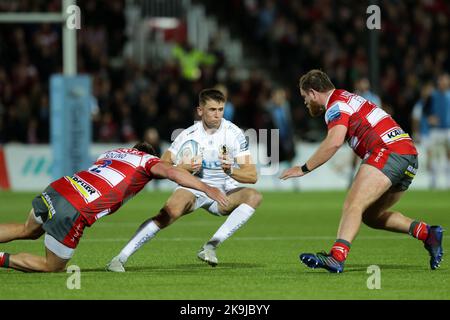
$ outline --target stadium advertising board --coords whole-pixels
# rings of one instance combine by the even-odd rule
[[[52,180],[52,168],[54,164],[50,145],[37,145],[7,144],[3,148],[5,166],[11,190],[18,191],[38,191],[44,189]],[[350,148],[342,147],[332,160],[314,173],[306,176],[300,181],[294,179],[285,183],[280,183],[278,177],[288,164],[280,164],[277,173],[269,175],[262,174],[264,166],[258,165],[259,179],[256,185],[259,190],[283,190],[288,191],[297,188],[301,190],[345,190],[348,185],[351,173],[352,152]],[[301,143],[296,146],[299,155],[294,162],[299,164],[305,162],[319,145],[311,143]],[[92,144],[90,151],[90,162],[94,161],[97,156],[107,150],[124,146],[113,144]],[[423,168],[418,173],[412,185],[412,189],[427,189],[429,180],[428,172]],[[174,184],[169,181],[160,181],[158,188],[162,190],[173,190]],[[257,146],[250,146],[252,154],[258,154]],[[420,155],[422,163],[426,163],[425,152]],[[257,158],[257,163],[268,163],[263,159]],[[166,149],[168,145],[164,145],[162,149]],[[149,184],[150,189],[155,187]]]

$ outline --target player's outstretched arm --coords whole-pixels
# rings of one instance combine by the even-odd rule
[[[342,125],[336,125],[329,130],[327,136],[316,151],[306,163],[306,165],[309,171],[304,172],[299,165],[288,169],[284,171],[280,177],[280,179],[284,180],[295,177],[300,177],[313,170],[317,168],[328,161],[338,150],[345,141],[346,134],[348,130],[346,126]]]
[[[222,161],[222,168],[225,173],[237,181],[241,183],[247,183],[252,184],[256,183],[258,178],[256,166],[252,160],[251,155],[244,155],[246,156],[237,157],[236,162],[239,166],[239,168],[235,168],[232,166],[233,162],[225,158],[221,159]]]
[[[166,178],[171,180],[182,186],[195,189],[204,192],[211,198],[216,201],[223,206],[228,206],[228,199],[226,195],[218,189],[213,187],[209,186],[190,174],[184,170],[170,165],[164,162],[159,162],[153,166],[150,170],[153,175],[158,178]]]

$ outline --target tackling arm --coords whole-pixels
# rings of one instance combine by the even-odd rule
[[[329,160],[335,154],[345,141],[346,134],[348,130],[346,126],[342,125],[336,125],[328,131],[328,134],[325,140],[324,140],[316,151],[306,163],[307,168],[311,171],[317,168]]]
[[[164,162],[159,162],[151,167],[150,172],[157,178],[166,178],[171,180],[178,184],[188,188],[192,188],[204,192],[211,198],[217,201],[222,205],[226,206],[228,203],[227,197],[218,189],[207,185],[189,173],[182,169],[173,166]]]
[[[310,159],[306,162],[306,166],[309,171],[311,171],[317,168],[329,160],[337,151],[344,142],[348,128],[343,125],[336,125],[329,130],[326,138],[321,144],[317,150]],[[306,174],[308,172],[304,172],[300,166],[295,166],[284,171],[280,177],[280,179],[284,180],[296,177],[300,177]]]
[[[194,157],[192,160],[191,164],[183,164],[175,165],[179,168],[181,168],[191,173],[197,172],[197,171],[201,169],[202,164],[201,157]],[[174,163],[175,155],[170,151],[168,150],[162,155],[161,160],[164,162],[168,164],[172,165],[176,164]]]

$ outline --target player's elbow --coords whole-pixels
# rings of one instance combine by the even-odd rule
[[[328,143],[327,144],[329,148],[335,151],[336,151],[344,144],[345,140],[346,139],[342,139],[335,137],[330,137],[332,138],[328,139]]]
[[[331,146],[333,150],[337,151],[343,144],[343,140],[342,142],[340,141],[335,141]]]

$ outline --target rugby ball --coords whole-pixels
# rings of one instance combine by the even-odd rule
[[[190,164],[192,159],[193,158],[199,154],[199,145],[196,141],[192,140],[189,140],[183,143],[183,144],[176,155],[175,163],[178,165],[181,164]]]

